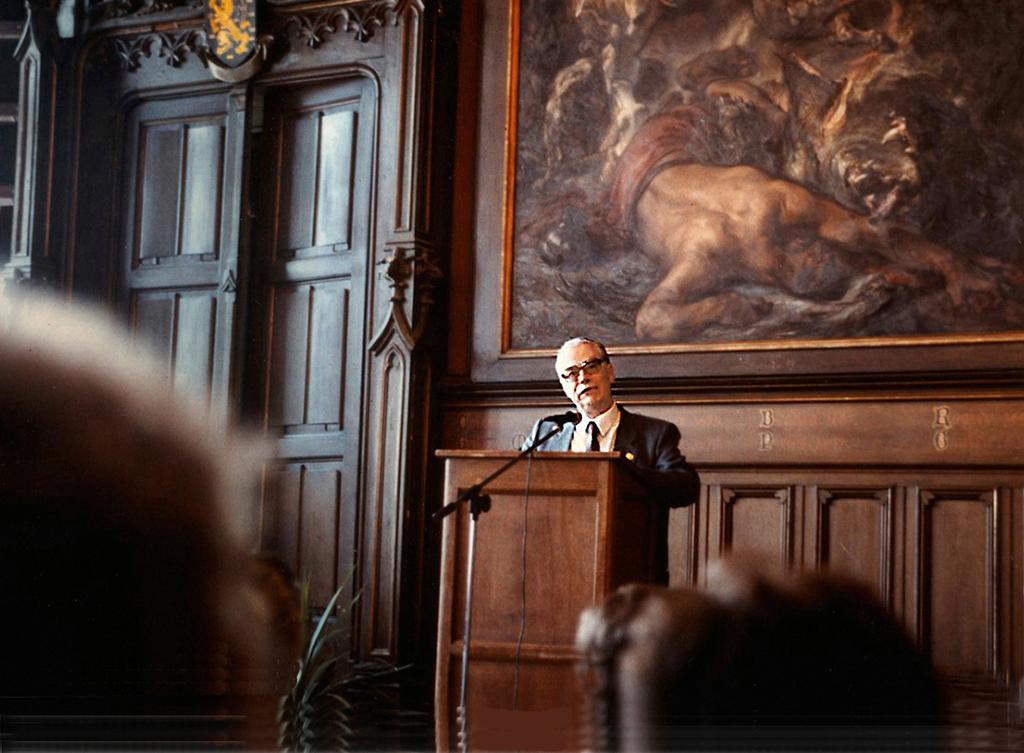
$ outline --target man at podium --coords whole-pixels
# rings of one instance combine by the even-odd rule
[[[650,489],[655,503],[659,506],[656,547],[658,568],[662,581],[667,583],[667,546],[668,508],[692,504],[699,496],[700,482],[695,469],[687,463],[679,448],[680,433],[673,423],[629,411],[617,404],[612,395],[615,370],[604,345],[596,340],[577,336],[564,342],[557,352],[555,368],[563,390],[578,412],[540,419],[532,429],[528,444],[561,423],[561,430],[537,448],[542,451],[619,451],[632,463],[637,473]]]

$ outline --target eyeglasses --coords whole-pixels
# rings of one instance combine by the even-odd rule
[[[561,379],[567,381],[574,381],[578,379],[581,374],[593,374],[604,364],[610,361],[608,357],[591,359],[581,362],[580,364],[569,367],[559,374]]]

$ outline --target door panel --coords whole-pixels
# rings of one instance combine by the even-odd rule
[[[213,344],[216,325],[217,299],[215,290],[200,289],[191,291],[141,290],[132,292],[131,311],[136,333],[150,342],[166,357],[168,370],[177,389],[186,394],[211,383],[213,363]]]
[[[276,439],[277,460],[264,491],[263,548],[278,552],[301,577],[310,579],[312,605],[323,606],[354,566],[360,503],[358,490],[367,273],[370,243],[376,92],[368,80],[351,78],[330,83],[271,88],[264,91],[264,117],[260,153],[262,179],[258,186],[260,214],[252,309],[261,329],[251,362],[258,375],[258,412],[269,436]]]
[[[124,204],[119,299],[125,304],[130,327],[166,359],[168,371],[181,395],[209,408],[214,388],[214,361],[219,350],[227,352],[234,322],[217,315],[227,308],[222,303],[220,252],[225,184],[225,141],[228,121],[227,98],[224,94],[142,101],[126,116]]]

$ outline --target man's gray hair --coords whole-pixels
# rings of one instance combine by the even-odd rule
[[[593,338],[578,336],[569,339],[562,343],[557,352],[561,353],[564,349],[587,343],[595,345],[599,348],[602,357],[610,360],[607,350],[601,342]]]

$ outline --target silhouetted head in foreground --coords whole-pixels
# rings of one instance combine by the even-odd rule
[[[99,315],[46,301],[0,299],[0,609],[4,621],[0,646],[0,713],[27,720],[25,728],[6,726],[6,733],[116,742],[124,729],[134,743],[198,739],[209,745],[253,737],[258,708],[273,703],[267,672],[270,632],[245,586],[247,554],[242,545],[241,516],[230,506],[248,498],[259,459],[246,443],[217,432],[174,398],[163,368],[131,348],[119,331]]]
[[[817,749],[930,750],[943,748],[944,702],[929,663],[867,589],[852,581],[824,574],[775,576],[720,562],[711,568],[707,589],[672,589],[633,585],[620,588],[600,606],[582,613],[576,646],[584,655],[583,675],[592,710],[593,748],[613,750],[813,750]]]

